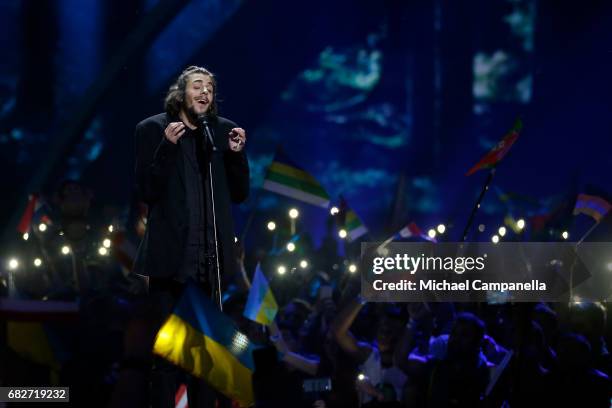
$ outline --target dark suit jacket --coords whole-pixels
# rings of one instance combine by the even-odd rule
[[[179,146],[166,140],[164,136],[164,131],[168,123],[179,119],[171,119],[164,113],[147,118],[138,124],[135,131],[136,155],[136,186],[140,200],[148,204],[147,228],[135,259],[134,272],[153,277],[174,277],[182,265],[187,235],[187,210],[183,159]],[[213,154],[212,162],[216,220],[219,240],[222,252],[220,254],[222,271],[232,273],[236,265],[233,253],[234,228],[230,204],[243,202],[247,198],[249,190],[249,167],[245,151],[237,153],[230,150],[228,144],[228,133],[236,124],[222,117],[210,121],[218,151]]]

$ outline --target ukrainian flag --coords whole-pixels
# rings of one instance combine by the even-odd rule
[[[278,305],[275,299],[268,283],[259,264],[258,263],[248,297],[244,313],[244,316],[251,320],[265,325],[269,325],[273,322],[278,310]]]
[[[220,311],[216,307],[197,286],[190,282],[186,287],[184,292],[173,312],[158,332],[154,346],[154,353],[181,367],[195,376],[203,379],[215,389],[246,407],[254,403],[254,399],[251,379],[254,368],[252,353],[254,349],[247,337],[236,329],[231,319]]]

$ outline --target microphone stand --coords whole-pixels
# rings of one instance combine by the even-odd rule
[[[216,286],[214,290],[216,293],[216,301],[220,310],[222,311],[221,277],[219,251],[215,206],[214,185],[213,180],[212,165],[213,155],[217,150],[206,116],[200,117],[200,122],[202,125],[204,134],[206,139],[204,143],[209,144],[212,150],[208,160],[208,177],[211,199],[214,236],[215,258],[216,280]]]

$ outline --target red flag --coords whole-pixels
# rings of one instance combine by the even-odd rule
[[[522,128],[522,123],[520,119],[517,119],[513,127],[495,147],[491,150],[475,165],[466,173],[466,177],[482,169],[494,167],[507,153],[511,147],[519,137],[519,133]]]
[[[36,209],[36,205],[38,200],[37,194],[33,194],[29,196],[28,203],[17,228],[18,231],[23,234],[27,233],[30,229],[33,216]]]

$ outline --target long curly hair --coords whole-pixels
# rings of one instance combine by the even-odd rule
[[[213,84],[213,101],[208,111],[209,115],[216,116],[218,112],[217,107],[217,85],[215,76],[210,71],[205,68],[197,66],[189,66],[181,73],[173,84],[169,88],[165,98],[164,106],[166,113],[172,117],[178,117],[179,113],[184,106],[186,86],[190,75],[197,73],[210,76]]]

